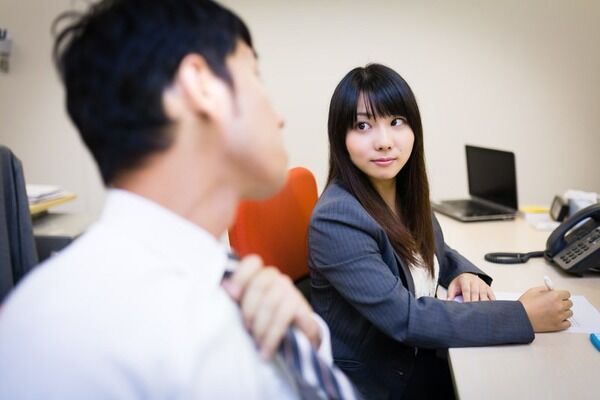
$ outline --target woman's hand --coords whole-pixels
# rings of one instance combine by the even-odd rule
[[[573,304],[570,299],[570,292],[563,290],[549,290],[545,287],[535,287],[526,291],[519,299],[523,305],[532,325],[534,332],[548,332],[566,329],[572,324],[567,320],[573,315],[571,308]]]
[[[483,280],[476,275],[471,273],[462,273],[453,279],[448,287],[448,291],[447,300],[453,300],[458,295],[462,294],[463,300],[464,302],[477,301],[482,301],[495,300],[495,296],[490,286],[486,284]]]
[[[254,255],[243,258],[240,262],[232,276],[221,284],[229,295],[240,304],[243,320],[259,347],[262,357],[269,358],[273,355],[290,326],[293,325],[305,334],[314,347],[319,348],[321,341],[321,333],[320,328],[313,315],[311,307],[287,275],[282,274],[276,267],[265,267],[260,257]]]

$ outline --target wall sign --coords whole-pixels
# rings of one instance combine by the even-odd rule
[[[10,56],[12,45],[12,41],[10,37],[7,29],[0,27],[0,72],[5,73],[9,73],[9,64]]]

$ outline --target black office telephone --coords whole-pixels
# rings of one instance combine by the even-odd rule
[[[558,266],[569,273],[581,276],[587,270],[600,271],[600,203],[587,207],[577,212],[566,220],[552,232],[547,241],[545,251],[526,253],[489,253],[484,256],[487,261],[506,264],[523,263],[532,257],[543,257],[548,261]]]
[[[547,260],[557,265],[566,271],[575,274],[580,275],[589,269],[600,270],[600,204],[595,204],[579,211],[567,219],[552,233],[548,239],[544,256]]]

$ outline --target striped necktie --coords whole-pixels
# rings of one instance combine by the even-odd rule
[[[348,400],[360,400],[360,396],[344,373],[334,365],[330,365],[321,358],[312,346],[306,336],[296,328],[290,327],[280,345],[276,356],[282,359],[289,372],[293,377],[297,385],[300,397],[305,400],[321,400],[325,399]],[[239,259],[236,255],[229,253],[229,263],[223,278],[227,279],[235,268],[235,264]]]

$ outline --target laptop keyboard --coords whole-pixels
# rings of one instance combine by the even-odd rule
[[[455,208],[462,210],[463,215],[468,216],[478,216],[495,215],[503,213],[497,209],[472,201],[468,200],[450,200],[443,203],[450,205]]]

